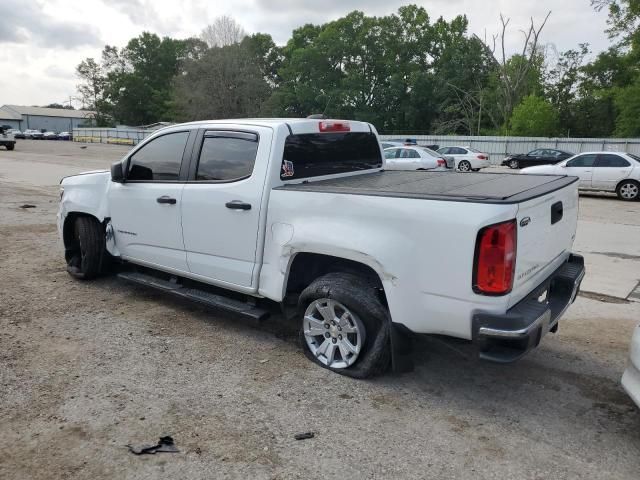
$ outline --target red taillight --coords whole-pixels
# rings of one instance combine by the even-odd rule
[[[483,155],[478,155],[477,158],[481,160],[487,160],[487,156]]]
[[[320,121],[319,124],[319,132],[350,132],[350,126],[348,122],[336,121]]]
[[[446,167],[446,161],[444,159],[440,158],[438,159],[437,160],[437,165],[440,167]]]
[[[476,245],[473,276],[473,290],[477,293],[489,295],[503,295],[509,293],[513,286],[516,258],[517,231],[515,219],[483,228],[478,234]]]

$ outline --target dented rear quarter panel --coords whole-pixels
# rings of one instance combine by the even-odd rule
[[[382,281],[393,321],[405,325],[414,332],[443,334],[471,339],[471,319],[475,311],[505,313],[509,297],[488,297],[475,294],[472,289],[472,268],[477,231],[484,226],[515,218],[518,205],[502,205],[313,192],[303,192],[277,189],[270,193],[263,263],[260,275],[260,295],[279,301],[284,296],[289,266],[296,254],[306,252],[335,256],[366,264],[378,273]]]

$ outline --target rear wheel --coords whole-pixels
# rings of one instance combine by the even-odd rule
[[[640,183],[632,180],[628,180],[620,183],[617,188],[616,192],[619,198],[623,200],[630,201],[638,200],[640,197]]]
[[[7,144],[6,147],[7,150],[10,151],[14,150],[15,144]]]
[[[106,256],[105,247],[105,236],[102,228],[98,221],[91,217],[84,216],[76,218],[73,227],[73,235],[72,244],[67,246],[67,251],[66,256],[68,273],[78,279],[87,280],[95,278],[100,272],[102,265],[104,256]]]
[[[509,162],[509,168],[514,169],[518,169],[519,167],[519,162],[516,160],[514,159]]]
[[[302,325],[300,331],[301,342],[306,355],[317,364],[334,372],[357,378],[365,378],[384,372],[390,364],[389,337],[390,320],[387,309],[382,305],[372,284],[362,277],[347,273],[330,273],[316,280],[302,292],[298,304]]]
[[[470,162],[466,160],[463,160],[459,162],[458,166],[458,170],[462,172],[467,172],[471,171],[472,168]]]

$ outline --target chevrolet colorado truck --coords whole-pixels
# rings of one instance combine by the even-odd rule
[[[259,119],[196,122],[171,126],[152,134],[107,171],[95,171],[62,179],[58,223],[69,274],[85,281],[117,266],[121,278],[256,320],[265,318],[273,306],[281,307],[298,326],[305,354],[320,366],[360,379],[386,370],[405,371],[411,368],[411,333],[443,335],[471,341],[480,359],[513,362],[538,345],[545,334],[558,329],[558,319],[575,298],[585,271],[582,257],[571,253],[576,230],[578,205],[577,178],[565,176],[425,171],[385,171],[383,154],[375,128],[368,123],[339,120],[285,119]]]

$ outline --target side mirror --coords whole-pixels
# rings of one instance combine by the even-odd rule
[[[118,183],[124,183],[125,179],[123,163],[122,161],[118,161],[113,163],[111,167],[111,181]]]

